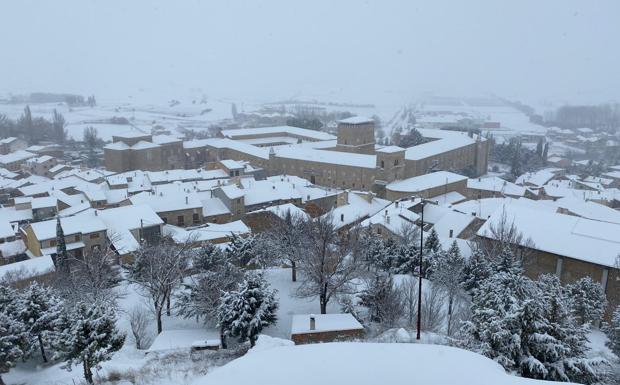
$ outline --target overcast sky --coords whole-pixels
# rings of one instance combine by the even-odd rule
[[[425,92],[465,95],[494,94],[538,102],[544,99],[576,102],[620,100],[620,1],[520,0],[388,1],[303,0],[263,1],[206,0],[202,1],[108,0],[97,1],[1,0],[0,5],[0,75],[0,92],[59,91],[125,96],[137,92],[161,96],[198,89],[212,97],[264,100],[313,97],[330,100],[376,103],[384,99],[405,100]]]

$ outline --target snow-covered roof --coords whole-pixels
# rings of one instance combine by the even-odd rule
[[[204,217],[208,217],[218,215],[230,214],[231,213],[228,207],[223,203],[221,199],[213,197],[215,198],[209,198],[201,200],[202,204],[202,211]]]
[[[6,217],[2,216],[2,213],[0,213],[0,239],[9,238],[9,237],[13,237],[15,236],[15,232],[9,221]]]
[[[336,138],[334,136],[325,132],[289,126],[274,126],[272,127],[249,128],[239,129],[223,130],[222,135],[228,138],[235,139],[242,136],[261,135],[261,136],[268,135],[272,135],[277,136],[282,134],[309,138],[315,140],[332,140]]]
[[[465,176],[446,171],[439,171],[436,172],[410,178],[389,183],[385,188],[389,190],[399,192],[415,192],[422,191],[436,187],[467,180],[468,178]]]
[[[305,211],[291,203],[286,203],[286,204],[271,206],[264,209],[256,210],[251,213],[266,212],[270,212],[274,214],[283,219],[286,217],[287,213],[294,217],[299,217],[307,219],[309,216]]]
[[[161,147],[158,144],[141,140],[142,141],[140,141],[133,145],[131,147],[132,150],[139,150],[155,148]]]
[[[240,220],[222,224],[211,223],[201,227],[188,230],[175,226],[166,224],[163,228],[163,234],[167,236],[171,236],[176,243],[195,242],[206,242],[224,238],[234,235],[245,235],[250,233],[250,229]]]
[[[548,168],[533,172],[529,172],[519,176],[515,182],[518,185],[531,185],[537,187],[541,187],[557,176],[557,172],[562,170],[557,168]]]
[[[491,226],[498,226],[501,222],[504,215],[508,223],[512,223],[523,235],[525,239],[529,238],[533,241],[535,249],[600,265],[611,267],[615,266],[617,256],[620,254],[620,225],[613,223],[602,222],[569,215],[523,207],[515,207],[511,205],[502,205],[497,209],[479,230],[477,234],[481,236],[492,237]]]
[[[468,179],[467,184],[467,189],[472,189],[488,191],[497,192],[507,195],[514,196],[524,196],[526,189],[513,183],[506,181],[498,177],[487,177],[485,178],[476,178]]]
[[[31,202],[31,208],[34,209],[45,208],[56,207],[57,203],[57,199],[54,197],[42,197],[38,198],[33,198]]]
[[[48,256],[37,257],[18,262],[8,264],[0,265],[0,281],[6,280],[13,281],[14,279],[23,280],[47,274],[55,271],[55,267],[51,256],[47,255]]]
[[[334,208],[324,215],[332,215],[332,221],[337,229],[354,223],[374,215],[392,203],[390,201],[374,197],[369,202],[367,196],[363,197],[353,192],[348,192],[348,202],[345,204]],[[364,194],[371,194],[369,193],[361,193]]]
[[[400,235],[402,231],[412,225],[419,219],[419,215],[410,210],[411,207],[421,202],[419,198],[414,200],[403,200],[394,202],[361,223],[362,228],[375,224],[380,224],[394,234]]]
[[[242,181],[243,185],[243,191],[245,198],[245,205],[249,206],[259,204],[281,200],[301,199],[302,195],[295,189],[291,183],[283,182],[271,179],[271,180],[258,181],[252,180],[246,181]]]
[[[5,155],[0,155],[0,164],[7,164],[21,161],[32,158],[36,156],[37,155],[33,153],[28,151],[23,150],[19,150]]]
[[[202,204],[195,194],[190,194],[184,193],[160,195],[156,193],[155,194],[148,192],[141,192],[130,197],[129,200],[133,205],[140,204],[145,204],[152,208],[155,212],[159,213],[182,210],[202,208]]]
[[[461,202],[466,200],[468,198],[456,191],[453,191],[433,197],[428,200],[434,201],[436,204],[447,206],[445,205],[450,205]]]
[[[141,204],[125,206],[117,207],[104,210],[96,210],[98,216],[112,232],[117,229],[130,229],[128,230],[138,229],[143,226],[146,227],[163,224],[163,220],[156,214],[154,210],[147,205]]]
[[[275,148],[275,155],[280,158],[301,160],[322,163],[342,165],[372,169],[376,168],[376,155],[361,154],[326,150],[322,150],[291,145],[292,146],[279,146]]]
[[[349,313],[342,314],[315,314],[293,315],[292,319],[291,334],[301,334],[327,332],[333,331],[356,330],[364,330],[363,326]],[[315,328],[310,330],[310,318],[314,316],[315,322]]]
[[[245,168],[243,164],[237,161],[229,159],[224,159],[226,160],[220,160],[219,163],[226,168],[230,170],[241,169]]]
[[[182,140],[174,136],[170,135],[157,135],[152,137],[152,142],[159,145],[166,144],[181,142]]]
[[[104,149],[117,150],[126,150],[130,148],[126,143],[122,142],[119,142],[121,141],[109,144],[108,143],[105,147],[104,145]]]
[[[219,340],[219,334],[215,331],[211,330],[209,331],[203,328],[196,329],[170,330],[164,330],[156,336],[147,352],[152,352],[179,349],[185,349],[189,350],[196,342],[208,340]]]
[[[232,199],[237,199],[243,197],[245,193],[244,190],[241,189],[235,185],[224,185],[226,186],[221,186],[220,188],[227,198]]]
[[[376,152],[383,153],[395,153],[403,151],[406,149],[398,146],[390,145],[392,146],[386,146],[376,149]]]
[[[74,216],[64,217],[60,218],[61,225],[65,236],[76,234],[85,234],[105,230],[106,226],[103,221],[92,213],[84,213]],[[55,219],[45,221],[32,223],[30,225],[35,235],[39,241],[56,238],[56,230],[57,220]]]
[[[369,118],[361,116],[354,116],[349,118],[338,120],[338,123],[355,125],[360,124],[372,123],[375,121],[371,118]]]
[[[411,160],[419,160],[424,159],[468,145],[475,143],[476,139],[469,137],[467,133],[454,131],[427,129],[420,129],[418,130],[424,138],[431,138],[435,140],[407,148],[405,158]],[[481,138],[479,139],[483,141],[487,139]]]
[[[0,253],[3,258],[7,258],[15,256],[26,252],[26,247],[22,239],[16,239],[16,240],[0,244]]]
[[[269,159],[269,150],[266,148],[257,147],[243,142],[226,138],[210,138],[208,139],[185,141],[183,144],[184,148],[188,149],[205,147],[209,146],[215,148],[221,149],[222,148],[234,150],[243,153],[259,158],[265,159],[265,160]]]

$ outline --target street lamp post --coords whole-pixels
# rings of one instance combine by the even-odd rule
[[[422,200],[421,220],[420,229],[420,239],[419,262],[418,292],[417,315],[417,332],[416,339],[420,341],[421,329],[421,318],[422,286],[422,279],[423,257],[423,238],[424,216],[424,206],[425,202]]]

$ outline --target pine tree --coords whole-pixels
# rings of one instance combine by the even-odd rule
[[[17,315],[20,321],[24,324],[29,338],[27,355],[32,354],[34,350],[39,349],[44,362],[48,361],[45,351],[45,347],[50,345],[57,329],[57,321],[63,309],[63,305],[62,301],[50,288],[42,286],[34,282],[21,293],[17,306]]]
[[[226,335],[236,337],[241,341],[249,340],[252,347],[255,345],[257,339],[263,328],[277,322],[276,311],[278,307],[278,302],[275,295],[276,291],[269,288],[268,284],[260,274],[249,273],[236,290],[225,293],[218,309],[218,318],[220,327],[224,330]]]
[[[441,251],[441,246],[438,235],[435,229],[433,228],[424,242],[423,247],[423,267],[422,276],[428,278],[433,274],[433,268],[436,263],[436,260],[440,257]]]
[[[456,241],[454,241],[448,251],[439,254],[434,263],[433,272],[433,280],[443,291],[446,295],[448,302],[448,312],[447,333],[450,337],[452,330],[453,316],[455,303],[461,296],[463,291],[461,283],[463,279],[465,260],[461,255]]]
[[[620,305],[617,306],[612,315],[611,322],[605,325],[604,330],[609,340],[606,345],[618,356],[620,356]]]
[[[19,124],[20,131],[24,133],[25,137],[29,144],[33,144],[34,136],[34,129],[32,116],[31,111],[29,105],[25,106],[23,115],[19,118]]]
[[[59,340],[60,351],[57,356],[65,361],[64,369],[71,370],[72,365],[81,363],[86,381],[91,384],[93,383],[92,367],[96,366],[103,362],[111,359],[113,353],[121,349],[126,337],[116,328],[116,316],[113,308],[100,304],[94,304],[81,302],[71,311],[70,320],[67,328],[62,333]]]
[[[465,322],[461,332],[464,338],[464,346],[480,353],[496,361],[508,370],[517,370],[521,357],[522,318],[524,303],[527,299],[535,297],[533,283],[527,278],[513,272],[498,272],[481,283],[479,290],[474,292],[471,309],[472,315],[470,320]]]
[[[584,277],[566,286],[567,294],[570,300],[570,305],[573,313],[581,323],[591,323],[600,321],[604,313],[607,303],[605,294],[603,288],[599,283],[595,282],[589,277]]]
[[[60,273],[68,275],[70,270],[69,263],[69,258],[66,247],[65,240],[64,231],[61,224],[60,218],[58,215],[57,219],[56,232],[56,264],[58,265]]]
[[[400,293],[394,286],[394,282],[392,276],[383,272],[377,272],[370,280],[366,287],[359,296],[360,300],[360,305],[368,309],[369,318],[371,322],[376,322],[392,328],[403,314],[402,297]]]
[[[544,366],[543,375],[528,375],[529,367],[525,366],[521,369],[522,374],[528,377],[559,381],[569,381],[583,383],[593,383],[600,379],[595,368],[604,362],[600,359],[586,357],[588,326],[578,325],[569,308],[567,298],[557,276],[550,274],[540,276],[537,282],[539,293],[537,298],[533,299],[537,304],[542,304],[543,315],[545,322],[538,322],[536,333],[532,334],[527,342],[531,342],[528,351]]]
[[[24,352],[23,348],[25,340],[25,327],[21,322],[3,311],[0,311],[0,385],[4,385],[2,378],[2,374],[7,373],[11,368],[15,366],[16,362],[24,356]]]
[[[241,267],[246,266],[256,259],[257,255],[256,241],[253,236],[246,237],[242,237],[233,234],[231,240],[226,249],[226,254],[230,261]]]
[[[483,252],[479,249],[475,249],[463,268],[462,283],[463,289],[467,292],[473,295],[474,291],[481,285],[481,283],[491,275],[491,270],[488,259],[485,257]]]
[[[508,272],[519,275],[523,274],[523,269],[520,262],[508,245],[505,245],[501,250],[499,255],[493,259],[492,265],[494,272]]]

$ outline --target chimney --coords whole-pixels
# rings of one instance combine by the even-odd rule
[[[400,201],[396,201],[395,204],[395,208],[398,208],[399,202]]]
[[[389,224],[390,224],[390,216],[387,216],[386,219],[386,223]]]
[[[340,218],[342,223],[343,221],[344,223],[344,214],[341,214]]]
[[[188,204],[189,203],[188,200],[188,196],[186,196],[185,199],[185,203]]]
[[[95,216],[98,216],[98,210],[95,210],[94,212]]]
[[[450,229],[449,232],[449,238],[452,238],[453,236],[453,229]]]
[[[310,329],[311,331],[316,330],[316,320],[314,314],[311,314],[310,317]]]

